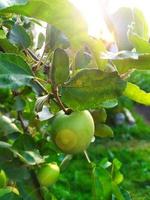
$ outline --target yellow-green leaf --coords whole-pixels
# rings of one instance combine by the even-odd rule
[[[53,25],[64,32],[68,37],[74,46],[80,46],[81,42],[85,41],[88,35],[87,32],[87,25],[85,21],[77,9],[67,0],[29,0],[28,3],[25,1],[21,1],[9,4],[5,3],[4,5],[3,0],[0,0],[0,12],[3,13],[14,13],[36,18],[44,21],[48,23]]]
[[[136,49],[137,52],[142,53],[150,53],[150,44],[149,42],[145,40],[137,34],[131,31],[129,31],[128,36],[129,41],[131,42]]]
[[[127,86],[124,92],[124,95],[133,100],[137,102],[145,105],[150,106],[150,93],[147,93],[139,88],[138,86],[129,82],[128,81]]]

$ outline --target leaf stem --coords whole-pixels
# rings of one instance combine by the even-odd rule
[[[90,163],[91,164],[92,163],[90,159],[86,150],[84,152],[86,158],[89,164]]]

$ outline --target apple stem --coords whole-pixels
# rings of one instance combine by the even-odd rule
[[[90,163],[91,165],[91,161],[86,150],[84,152],[86,158],[89,164]]]
[[[58,89],[58,87],[55,87],[52,89],[53,93],[53,94],[59,106],[65,113],[66,114],[68,114],[69,113],[70,115],[70,110],[69,109],[65,108],[65,107],[62,102],[59,96]],[[69,112],[67,111],[69,110]]]

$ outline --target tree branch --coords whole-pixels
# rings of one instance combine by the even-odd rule
[[[17,113],[18,115],[18,119],[20,122],[22,128],[24,132],[24,133],[28,133],[29,135],[29,131],[28,126],[25,125],[23,120],[22,111],[18,111]]]

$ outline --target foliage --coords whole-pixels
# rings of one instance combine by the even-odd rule
[[[67,0],[20,0],[8,1],[0,0],[0,98],[0,167],[4,172],[8,178],[8,182],[6,186],[0,189],[0,199],[27,200],[69,199],[114,200],[131,200],[130,194],[121,187],[122,182],[124,178],[121,172],[121,163],[117,158],[110,159],[104,158],[91,161],[85,148],[80,155],[66,155],[57,147],[52,138],[53,131],[53,124],[55,117],[60,110],[63,110],[66,116],[72,113],[88,110],[92,112],[106,108],[113,108],[118,104],[118,100],[124,96],[128,97],[135,101],[146,105],[150,105],[149,93],[144,92],[143,84],[138,83],[140,78],[134,79],[135,74],[139,72],[144,81],[148,81],[146,74],[150,69],[150,59],[149,44],[147,41],[147,25],[142,14],[139,10],[134,9],[135,19],[135,24],[132,31],[130,26],[130,29],[127,36],[127,27],[132,21],[129,16],[128,22],[125,22],[125,16],[117,12],[122,22],[126,24],[124,32],[125,36],[125,40],[129,40],[137,51],[123,51],[116,53],[106,51],[107,47],[101,39],[95,39],[88,36],[87,26],[83,18],[76,8]],[[41,166],[56,161],[60,167],[61,174],[58,182],[50,187],[46,184],[47,187],[42,187],[36,173]],[[104,120],[98,122],[96,116],[94,119],[96,136],[108,137],[113,136],[113,131],[106,123],[107,113]],[[73,122],[75,130],[78,124],[87,132],[87,126],[79,120]],[[36,32],[36,26],[43,28],[43,21],[46,23],[45,34]],[[118,27],[118,23],[114,20],[114,16],[110,16],[109,26],[113,20],[114,27]],[[118,29],[116,29],[116,40],[120,45],[120,32],[117,34]],[[98,138],[90,138],[93,146],[99,141]],[[75,180],[70,187],[72,176],[73,171]],[[78,190],[79,186],[81,193],[72,192],[73,189]],[[121,50],[132,50],[125,47],[121,45]],[[129,113],[125,108],[125,113],[129,118]],[[143,24],[143,30],[139,29],[140,24]],[[90,153],[91,158],[98,155]],[[80,159],[84,160],[85,156],[86,162],[79,162]],[[63,141],[69,141],[66,136]],[[121,124],[124,119],[123,114],[121,120]],[[99,128],[103,129],[99,135]],[[37,40],[34,38],[37,33]],[[84,197],[81,196],[84,191]],[[138,84],[142,89],[137,86]]]

